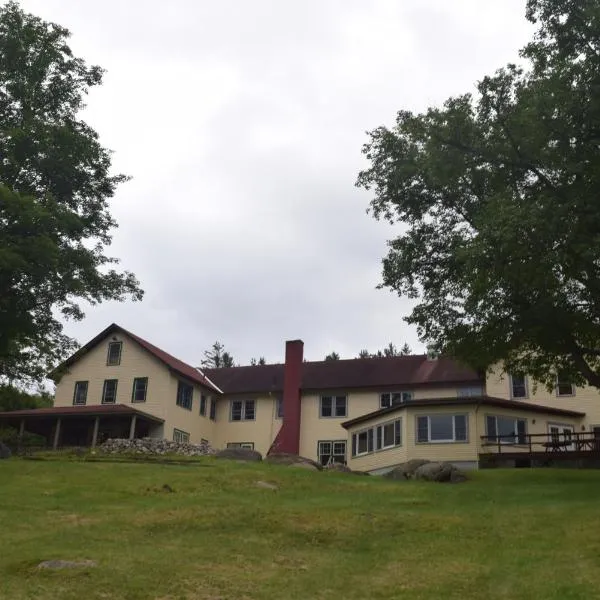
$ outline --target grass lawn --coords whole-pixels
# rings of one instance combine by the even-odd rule
[[[92,463],[65,459],[50,461],[14,459],[0,462],[0,600],[150,599],[171,600],[320,599],[503,599],[562,600],[600,598],[600,471],[554,470],[505,470],[478,472],[467,484],[453,485],[387,481],[383,479],[205,459],[186,465]],[[68,571],[38,571],[35,566],[46,559],[95,559],[99,567]],[[257,479],[278,484],[278,491],[255,487]],[[162,490],[167,483],[174,491]]]

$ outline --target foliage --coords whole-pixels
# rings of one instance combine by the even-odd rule
[[[34,394],[10,385],[0,385],[0,412],[17,410],[49,407],[53,406],[53,396],[43,389]]]
[[[74,342],[63,333],[62,319],[82,319],[83,313],[78,301],[95,304],[104,300],[141,299],[142,293],[132,273],[119,273],[110,266],[118,261],[103,254],[111,239],[110,232],[116,225],[108,210],[108,201],[126,176],[110,174],[111,153],[100,145],[97,133],[78,117],[88,90],[102,83],[102,70],[74,57],[67,43],[68,30],[23,12],[14,1],[0,7],[0,226],[0,380],[39,380],[74,347]]]
[[[490,470],[474,473],[471,482],[457,486],[388,481],[381,478],[308,471],[277,466],[201,459],[188,465],[92,463],[85,457],[79,462],[72,460],[41,461],[10,459],[0,465],[2,539],[10,551],[0,552],[0,598],[19,600],[41,597],[45,600],[182,598],[279,600],[283,597],[293,599],[456,600],[589,600],[600,587],[600,557],[597,531],[600,479],[594,470],[536,469]],[[90,559],[99,563],[93,570],[40,573],[34,567],[47,558]],[[278,485],[277,492],[256,487],[257,480]]]
[[[375,353],[371,353],[366,349],[361,350],[359,354],[358,358],[376,358],[389,357],[410,355],[412,354],[412,350],[406,342],[399,350],[391,341],[383,350],[379,350]]]
[[[14,449],[21,447],[42,447],[46,445],[46,439],[44,436],[25,431],[22,436],[20,436],[18,430],[14,428],[4,428],[0,430],[0,442],[6,444],[9,448]]]
[[[212,346],[211,349],[204,352],[204,358],[201,363],[203,367],[210,368],[216,368],[231,367],[235,366],[233,357],[229,352],[225,351],[224,345],[217,340]]]
[[[251,359],[250,364],[251,366],[262,365],[267,365],[266,360],[265,358],[261,356],[259,359],[253,358]]]
[[[336,352],[331,352],[330,354],[326,355],[324,360],[327,361],[335,361],[340,359],[340,355]]]
[[[526,17],[538,26],[534,39],[521,52],[526,68],[509,65],[478,83],[476,96],[470,94],[448,99],[442,108],[430,108],[422,115],[400,110],[395,127],[374,129],[364,150],[371,165],[358,176],[358,185],[375,192],[371,205],[374,216],[405,225],[400,236],[389,242],[389,252],[383,263],[383,285],[418,302],[406,321],[417,326],[421,338],[479,369],[503,360],[507,370],[525,371],[552,388],[558,371],[578,384],[586,382],[600,388],[600,58],[600,5],[594,0],[528,0]]]

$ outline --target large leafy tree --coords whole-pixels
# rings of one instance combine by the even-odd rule
[[[142,293],[133,274],[117,272],[112,266],[119,261],[105,255],[115,223],[108,210],[108,202],[125,176],[111,173],[111,154],[99,142],[97,133],[79,117],[88,90],[102,83],[102,70],[74,57],[67,43],[69,32],[64,28],[23,12],[15,2],[0,7],[0,380],[19,381],[39,379],[74,347],[74,341],[63,334],[63,318],[82,319],[81,300],[93,304],[106,300],[141,299]]]
[[[525,17],[537,26],[535,37],[522,51],[523,67],[509,65],[478,83],[476,95],[466,94],[419,114],[401,111],[393,128],[380,127],[372,132],[364,150],[371,165],[359,175],[358,185],[373,191],[372,210],[375,217],[403,224],[400,236],[389,242],[389,252],[383,261],[383,285],[418,301],[407,321],[416,325],[422,338],[480,368],[505,360],[506,369],[526,371],[551,388],[558,372],[578,383],[600,387],[600,4],[595,0],[528,0]]]

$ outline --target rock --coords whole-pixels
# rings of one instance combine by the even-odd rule
[[[215,455],[216,458],[220,458],[247,461],[262,461],[262,455],[258,451],[250,449],[237,447],[235,448],[228,448],[218,451]]]
[[[113,438],[115,439],[109,439],[99,446],[98,450],[105,453],[114,454],[127,453],[125,454],[158,455],[173,454],[187,456],[201,456],[214,454],[216,452],[206,443],[196,444],[177,442],[162,439],[152,438],[135,439],[131,440],[127,439]]]
[[[277,485],[263,481],[256,481],[254,486],[275,491],[276,491],[280,488]]]
[[[51,569],[53,570],[66,569],[83,568],[96,567],[98,562],[91,560],[74,561],[56,560],[48,560],[42,562],[38,564],[37,569]]]
[[[383,477],[395,480],[400,480],[411,479],[415,477],[415,473],[422,465],[429,464],[431,461],[424,459],[412,459],[399,465],[390,471],[384,474]]]
[[[285,453],[275,453],[267,455],[265,459],[266,462],[273,464],[289,465],[304,463],[312,465],[315,470],[322,470],[323,466],[319,463],[308,458],[293,454]]]
[[[308,462],[294,462],[296,463],[291,463],[287,466],[289,467],[296,468],[300,468],[308,470],[318,471],[319,470],[315,465]]]
[[[11,458],[12,454],[10,448],[1,442],[0,443],[0,459],[6,459]]]
[[[352,473],[352,470],[347,466],[341,463],[337,463],[333,462],[335,463],[330,463],[324,467],[325,472],[326,471],[333,472],[337,472]]]
[[[422,465],[415,471],[415,479],[438,482],[457,482],[466,481],[466,475],[451,463],[445,462],[432,462]]]

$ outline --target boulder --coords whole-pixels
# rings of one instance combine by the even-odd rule
[[[234,447],[236,448],[228,448],[218,451],[215,455],[216,458],[230,459],[240,461],[262,461],[262,455],[258,451],[246,448]]]
[[[62,560],[46,560],[38,564],[37,569],[46,569],[57,570],[66,569],[97,567],[97,562],[92,560],[70,561]]]
[[[466,481],[466,475],[451,463],[445,462],[431,462],[421,465],[415,472],[415,478],[421,480],[439,482],[454,482],[454,483]]]
[[[293,454],[285,453],[273,453],[268,455],[265,459],[266,462],[273,464],[289,465],[303,463],[309,464],[313,466],[317,470],[322,470],[323,468],[321,464],[317,462],[310,459]]]
[[[291,463],[287,466],[294,468],[300,468],[308,470],[318,471],[319,470],[316,465],[308,462],[294,462],[296,463]]]
[[[341,463],[332,462],[334,463],[330,463],[324,467],[324,470],[332,472],[338,472],[351,473],[352,471],[348,466]]]
[[[207,443],[193,444],[185,442],[177,442],[163,439],[153,438],[132,439],[112,438],[107,440],[97,448],[101,452],[111,454],[130,454],[159,455],[172,454],[186,456],[201,456],[214,454],[215,452]]]
[[[411,479],[415,477],[415,471],[422,466],[431,462],[431,461],[424,459],[412,459],[404,463],[403,463],[394,468],[390,471],[384,474],[384,477],[395,480],[400,480]]]
[[[11,457],[12,455],[10,448],[1,442],[0,443],[0,459],[7,459]]]
[[[280,488],[277,485],[267,482],[260,480],[255,482],[255,486],[258,487],[275,491],[276,491]]]

